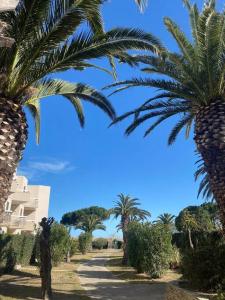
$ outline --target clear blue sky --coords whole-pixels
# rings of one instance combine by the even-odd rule
[[[127,122],[108,129],[109,120],[100,110],[90,105],[85,105],[86,117],[86,128],[81,131],[71,104],[59,97],[55,97],[42,100],[42,117],[41,142],[38,147],[35,143],[35,138],[33,125],[29,117],[30,131],[29,141],[20,166],[20,172],[28,176],[31,184],[50,185],[51,189],[50,215],[59,220],[63,213],[92,205],[96,205],[110,208],[119,193],[129,194],[140,199],[143,208],[150,211],[154,220],[159,214],[166,212],[176,214],[183,208],[188,205],[200,204],[203,200],[197,198],[197,184],[195,184],[193,174],[196,168],[195,164],[194,143],[191,137],[187,142],[182,134],[174,146],[168,147],[166,142],[169,131],[174,121],[170,120],[155,131],[149,138],[143,139],[144,128],[140,128],[130,137],[125,137],[124,132]],[[189,26],[187,14],[181,0],[150,0],[150,4],[145,14],[140,14],[133,0],[112,0],[105,4],[103,10],[106,29],[117,27],[138,27],[151,32],[160,37],[169,48],[176,49],[174,44],[162,21],[164,16],[170,16],[179,23],[185,32],[189,33]],[[131,109],[153,95],[154,91],[144,88],[132,89],[112,97],[111,101],[119,114]],[[112,82],[112,78],[108,75],[95,70],[89,70],[84,72],[77,72],[69,71],[63,74],[58,74],[58,77],[76,82],[85,82],[99,89]],[[138,69],[132,69],[126,66],[118,66],[119,79],[122,80],[141,75]],[[96,232],[96,236],[108,236],[116,232],[115,221],[110,220],[107,224],[107,232]],[[223,0],[218,0],[219,9],[223,4]],[[203,5],[203,0],[195,0],[199,5]],[[104,61],[99,63],[105,65]]]

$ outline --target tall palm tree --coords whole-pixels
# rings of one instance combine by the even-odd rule
[[[111,213],[114,214],[114,215],[116,219],[120,217],[120,223],[117,227],[122,230],[123,234],[123,246],[124,254],[122,262],[126,266],[128,262],[128,248],[127,250],[128,239],[127,235],[128,227],[129,223],[134,220],[139,221],[143,221],[148,217],[150,217],[150,213],[137,207],[140,205],[138,198],[132,198],[128,195],[124,195],[122,193],[118,195],[119,199],[119,200],[115,201],[115,205],[113,209],[112,207]]]
[[[190,41],[181,30],[177,24],[169,18],[165,18],[164,22],[168,30],[177,44],[180,52],[172,52],[168,50],[162,51],[160,56],[143,56],[134,59],[147,65],[143,70],[148,73],[155,73],[164,77],[161,79],[154,79],[148,78],[144,79],[136,78],[115,84],[114,86],[120,86],[116,91],[124,90],[128,88],[140,86],[155,88],[159,91],[156,96],[149,99],[140,107],[118,118],[117,122],[133,115],[134,119],[126,131],[127,135],[131,133],[140,125],[156,117],[157,119],[146,129],[145,136],[148,136],[156,127],[169,118],[175,116],[181,117],[172,130],[169,136],[168,143],[172,144],[176,139],[181,130],[185,128],[187,138],[194,123],[194,138],[198,151],[201,155],[204,162],[204,168],[207,173],[208,178],[211,189],[220,209],[220,214],[225,234],[225,117],[225,23],[225,17],[224,12],[218,13],[215,8],[216,4],[215,0],[206,1],[202,11],[200,12],[196,5],[191,5],[188,0],[183,0],[189,12],[193,39]]]
[[[174,227],[174,222],[175,216],[169,213],[164,213],[160,215],[159,214],[157,221],[156,219],[156,223],[158,223],[162,224],[166,226],[170,229],[172,229],[173,225]]]
[[[11,48],[0,48],[0,214],[7,198],[13,174],[25,148],[28,134],[28,127],[23,107],[28,108],[35,120],[37,136],[39,142],[40,126],[40,100],[45,97],[56,95],[61,95],[72,104],[79,119],[80,125],[84,126],[84,115],[81,100],[90,102],[100,107],[112,120],[115,116],[114,109],[106,98],[94,89],[85,84],[68,82],[53,78],[53,74],[71,69],[76,71],[80,71],[90,67],[101,68],[88,61],[95,58],[108,57],[112,63],[112,56],[119,58],[128,55],[125,51],[129,49],[136,49],[155,50],[157,42],[151,35],[139,30],[118,28],[104,33],[101,16],[99,12],[101,0],[21,0],[16,10],[8,12],[0,12],[0,21],[8,24],[7,36],[16,40]],[[80,26],[87,22],[87,27]]]
[[[94,230],[105,230],[106,228],[102,221],[98,216],[94,215],[84,215],[78,225],[76,225],[76,228],[82,230],[86,233],[88,233],[92,234]]]

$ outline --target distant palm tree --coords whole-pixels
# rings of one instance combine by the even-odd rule
[[[211,189],[220,209],[221,220],[225,234],[225,113],[225,19],[224,10],[221,14],[216,11],[216,0],[205,1],[202,12],[199,11],[196,5],[192,6],[188,0],[183,0],[189,12],[193,39],[189,40],[176,23],[169,18],[165,18],[164,22],[168,30],[177,44],[180,52],[172,52],[168,50],[161,51],[160,56],[146,56],[136,57],[135,60],[146,64],[144,71],[151,74],[156,72],[157,78],[153,79],[149,78],[145,79],[136,78],[117,83],[111,86],[120,86],[117,91],[124,90],[128,88],[140,86],[155,88],[160,92],[155,96],[149,99],[140,107],[123,115],[117,119],[117,122],[121,121],[126,118],[133,115],[134,119],[126,131],[127,135],[131,133],[140,125],[157,117],[159,117],[146,129],[145,136],[149,135],[156,127],[169,118],[175,116],[181,117],[172,130],[169,136],[168,143],[172,144],[176,139],[181,130],[185,129],[187,138],[194,123],[194,138],[198,151],[201,155],[204,162],[204,168],[207,173],[208,178]],[[159,80],[159,75],[163,76]]]
[[[174,215],[167,213],[163,213],[165,214],[162,214],[158,216],[158,220],[156,220],[156,223],[159,223],[169,227],[170,228],[172,228],[173,224],[174,226],[174,222],[175,216]]]
[[[79,224],[75,226],[77,227],[75,228],[82,230],[86,233],[90,233],[92,236],[92,233],[96,230],[105,230],[106,228],[105,226],[98,216],[94,215],[86,215],[84,216],[83,216]]]
[[[138,207],[140,204],[138,199],[136,198],[132,198],[128,195],[125,195],[121,193],[119,196],[118,194],[119,200],[115,201],[115,205],[113,209],[112,207],[111,213],[114,214],[116,219],[120,216],[120,223],[117,227],[122,230],[123,234],[123,244],[124,254],[122,262],[126,266],[128,262],[128,251],[127,247],[128,239],[127,235],[128,227],[129,223],[134,220],[139,221],[144,221],[148,216],[149,218],[151,214],[147,211],[139,208]]]
[[[111,119],[115,117],[114,109],[107,99],[100,93],[86,84],[70,82],[58,79],[53,79],[53,74],[69,70],[81,71],[87,68],[94,67],[101,70],[108,71],[93,64],[90,60],[105,57],[109,57],[112,66],[113,64],[112,56],[121,59],[130,55],[123,51],[131,49],[157,50],[157,41],[154,37],[139,30],[118,28],[104,33],[100,7],[102,0],[84,0],[80,1],[68,0],[21,0],[16,10],[8,12],[0,12],[0,22],[4,22],[8,27],[6,34],[15,41],[11,48],[0,48],[0,172],[0,215],[8,196],[12,178],[27,142],[28,133],[26,116],[23,109],[25,107],[30,111],[35,120],[38,143],[40,132],[40,99],[50,96],[61,95],[73,105],[81,125],[84,126],[84,115],[81,100],[88,101],[102,109]],[[88,28],[80,27],[86,22]]]

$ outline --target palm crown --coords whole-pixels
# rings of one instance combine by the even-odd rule
[[[132,48],[143,48],[148,49],[152,41],[149,35],[137,30],[116,29],[104,34],[102,20],[99,10],[100,5],[103,1],[97,0],[92,1],[88,0],[79,1],[64,0],[22,0],[15,12],[0,13],[0,19],[9,25],[8,35],[16,40],[12,49],[2,49],[0,55],[1,79],[1,92],[6,96],[25,105],[30,109],[36,120],[37,132],[39,137],[39,100],[44,97],[51,96],[57,94],[63,96],[72,103],[78,115],[82,127],[84,123],[84,117],[81,104],[80,99],[92,102],[102,108],[112,119],[115,115],[114,110],[105,97],[93,89],[86,85],[78,83],[71,83],[46,77],[48,75],[69,69],[80,70],[90,67],[98,67],[86,61],[95,58],[109,56],[121,52],[121,57],[123,51]],[[77,30],[84,21],[88,21],[89,31],[83,31],[79,34]]]
[[[77,227],[75,228],[80,229],[88,233],[91,233],[96,230],[105,230],[106,228],[104,224],[103,226],[102,220],[101,222],[100,218],[95,215],[85,215],[87,216],[83,216],[82,219],[78,225],[75,226]]]
[[[204,168],[202,173],[206,172],[207,176],[203,180],[203,188],[206,187],[206,194],[210,187],[220,207],[225,231],[225,171],[224,167],[225,163],[225,87],[225,17],[224,13],[218,13],[215,8],[216,4],[216,0],[205,1],[203,9],[200,13],[196,5],[191,5],[188,0],[183,0],[189,12],[192,34],[192,40],[190,41],[181,30],[177,24],[169,18],[165,18],[164,21],[166,27],[176,42],[180,52],[172,52],[166,49],[162,50],[159,55],[134,57],[134,60],[145,64],[146,66],[142,71],[152,74],[161,75],[162,79],[140,78],[135,78],[113,84],[109,87],[118,87],[113,93],[118,92],[133,87],[143,86],[147,87],[156,88],[159,92],[153,97],[147,100],[140,107],[117,118],[114,123],[121,121],[130,116],[134,116],[134,119],[126,130],[127,135],[131,133],[140,125],[147,121],[154,119],[145,132],[145,136],[149,135],[156,127],[169,118],[179,115],[179,119],[173,128],[169,136],[168,143],[172,144],[176,139],[181,130],[185,129],[187,138],[194,123],[194,139],[196,143],[198,152],[200,153],[204,162]],[[206,184],[208,179],[209,185]]]
[[[167,213],[165,213],[158,216],[157,224],[158,223],[160,223],[164,225],[173,225],[174,223],[175,216],[174,215]]]
[[[125,219],[129,221],[129,222],[136,219],[137,220],[145,220],[148,216],[149,218],[150,214],[148,211],[138,208],[140,204],[138,199],[136,198],[132,198],[128,195],[121,194],[117,196],[120,198],[115,202],[115,206],[112,210],[112,214],[114,214],[116,218],[121,217],[121,224],[122,226],[125,224],[122,224],[125,220]]]
[[[160,48],[160,44],[154,37],[139,30],[118,28],[105,33],[99,6],[105,1],[101,0],[21,0],[15,11],[5,12],[0,12],[0,21],[8,25],[6,35],[15,41],[11,48],[0,48],[0,115],[2,120],[0,128],[0,177],[0,213],[3,209],[3,204],[7,200],[13,174],[20,159],[27,140],[27,121],[22,107],[27,106],[35,120],[37,137],[39,142],[40,128],[40,100],[45,97],[56,95],[61,95],[72,104],[78,116],[81,126],[84,126],[84,116],[81,99],[90,102],[102,109],[110,118],[115,119],[115,112],[109,101],[100,93],[86,84],[67,82],[63,80],[54,79],[56,73],[68,70],[80,71],[90,67],[102,68],[94,65],[90,60],[105,57],[109,58],[110,64],[114,67],[113,56],[121,60],[131,56],[125,51],[131,49],[140,49],[154,51]]]

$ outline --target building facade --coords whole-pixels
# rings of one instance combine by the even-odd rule
[[[48,217],[49,202],[50,194],[50,186],[42,186],[28,185],[28,181],[26,177],[22,176],[15,176],[13,180],[9,197],[5,205],[5,210],[4,214],[0,218],[0,232],[15,234],[19,234],[23,232],[34,233],[34,235],[36,231],[39,223],[43,217]]]

